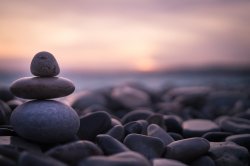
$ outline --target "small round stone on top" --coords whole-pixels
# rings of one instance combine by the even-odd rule
[[[58,64],[55,58],[51,53],[44,51],[37,53],[32,60],[30,68],[32,74],[36,76],[45,77],[51,77],[56,76],[60,73],[60,69]]]

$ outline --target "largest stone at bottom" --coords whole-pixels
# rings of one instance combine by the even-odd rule
[[[10,122],[17,134],[24,138],[37,142],[48,143],[63,142],[69,140],[74,137],[77,132],[79,128],[80,124],[79,118],[76,112],[70,107],[60,102],[51,100],[33,100],[35,101],[30,101],[23,104],[16,108],[11,115]]]

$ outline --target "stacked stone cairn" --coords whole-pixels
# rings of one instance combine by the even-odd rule
[[[25,99],[31,99],[31,101],[26,102],[15,109],[11,115],[10,122],[14,129],[17,134],[22,137],[35,142],[46,143],[58,143],[67,141],[73,138],[76,134],[79,128],[80,124],[79,118],[76,112],[70,107],[61,102],[49,99],[57,98],[66,96],[70,94],[75,90],[75,86],[70,80],[60,77],[55,77],[60,73],[60,69],[58,64],[56,60],[53,55],[48,52],[38,52],[34,57],[31,63],[30,69],[32,74],[36,77],[27,77],[21,78],[12,83],[10,89],[13,94],[17,97]]]

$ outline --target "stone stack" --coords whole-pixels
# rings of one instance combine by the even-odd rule
[[[73,138],[76,134],[79,128],[80,124],[79,118],[76,112],[70,107],[58,101],[48,99],[63,97],[71,94],[75,90],[75,86],[70,80],[60,77],[55,77],[60,73],[60,69],[58,64],[56,60],[53,55],[48,52],[38,52],[34,57],[31,63],[30,69],[32,74],[37,77],[26,77],[19,79],[12,83],[10,89],[13,94],[18,97],[31,100],[17,107],[12,113],[10,118],[10,122],[17,134],[22,137],[28,139],[32,141],[44,143],[53,143],[64,142],[69,140]]]

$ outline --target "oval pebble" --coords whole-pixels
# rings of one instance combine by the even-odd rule
[[[190,137],[199,137],[208,132],[216,131],[220,131],[220,129],[218,125],[212,121],[208,120],[200,119],[194,119],[192,120],[188,120],[183,122],[183,136],[187,138]]]
[[[208,141],[206,139],[197,137],[198,138],[190,138],[177,141],[173,142],[168,145],[166,150],[165,157],[168,158],[178,160],[183,162],[186,163],[190,162],[194,160],[207,153],[209,149],[210,145]]]
[[[246,148],[250,151],[250,134],[238,134],[236,135],[228,136],[226,139],[226,141],[230,141],[235,143]]]
[[[49,143],[62,142],[67,141],[74,137],[78,130],[80,124],[78,115],[76,113],[72,108],[62,103],[57,101],[47,100],[34,100],[25,103],[16,108],[11,115],[10,122],[17,134],[24,138],[37,142]]]
[[[41,77],[52,77],[58,75],[60,73],[60,69],[58,64],[55,58],[51,53],[44,51],[37,53],[33,58],[30,66],[30,70],[33,75]]]
[[[17,80],[13,82],[10,88],[11,91],[15,96],[26,99],[49,99],[63,97],[69,95],[74,92],[75,88],[74,84],[69,80],[65,78],[59,77],[25,77]]]
[[[91,113],[81,117],[80,120],[80,127],[78,131],[78,135],[80,139],[89,140],[93,141],[98,134],[103,134],[109,130],[112,126],[111,125],[111,118],[109,114],[103,111],[99,111],[101,112],[97,112]]]

